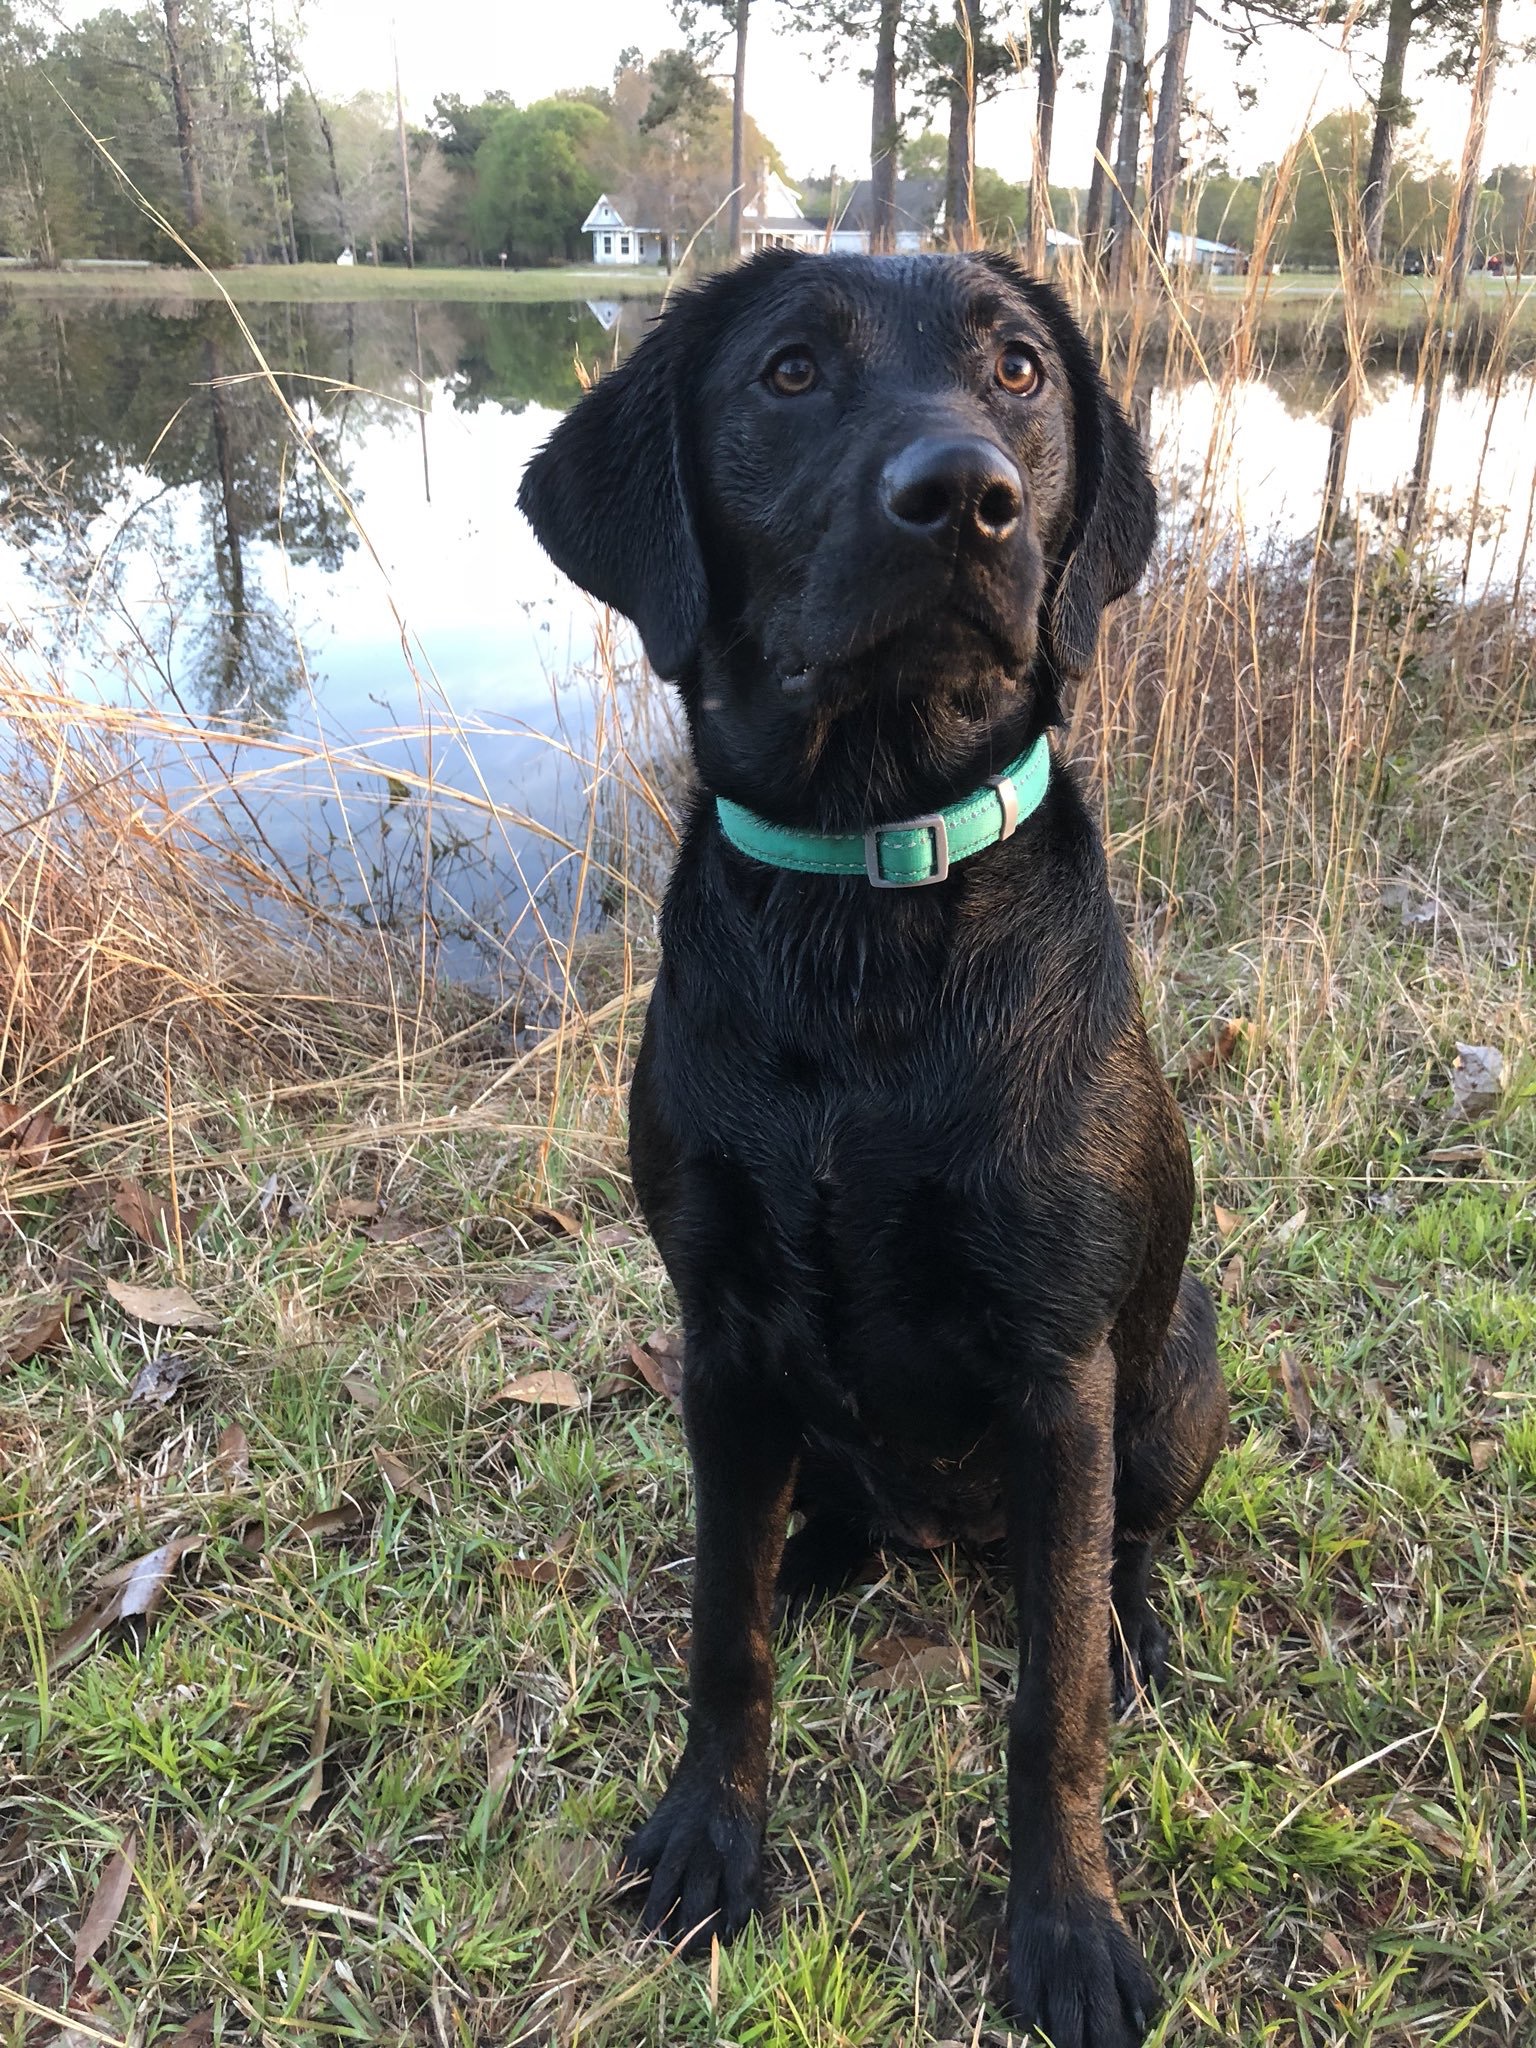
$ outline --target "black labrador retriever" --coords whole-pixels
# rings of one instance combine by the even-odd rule
[[[795,1606],[837,1588],[879,1543],[1005,1538],[1017,1601],[1021,1664],[1008,1745],[1010,2007],[1060,2048],[1118,2048],[1142,2039],[1158,1997],[1117,1905],[1100,1818],[1111,1695],[1160,1678],[1167,1642],[1148,1604],[1153,1554],[1209,1474],[1228,1414],[1207,1293],[1184,1269],[1193,1202],[1188,1138],[1150,1047],[1094,821],[1047,736],[1093,653],[1102,609],[1136,583],[1155,537],[1155,500],[1142,451],[1059,296],[1002,257],[845,258],[770,252],[678,299],[625,363],[579,402],[527,469],[519,502],[557,565],[636,622],[654,670],[681,685],[700,784],[662,914],[663,957],[630,1097],[635,1188],[680,1300],[686,1335],[684,1407],[697,1510],[688,1742],[669,1791],[627,1848],[627,1867],[650,1876],[645,1925],[701,1940],[736,1933],[756,1903],[767,1802],[775,1596]]]

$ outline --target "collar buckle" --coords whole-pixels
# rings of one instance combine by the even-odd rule
[[[1014,835],[1019,822],[1019,804],[1017,788],[1010,773],[988,775],[984,781],[997,795],[1002,813],[1002,823],[998,844]]]
[[[903,889],[927,886],[941,882],[947,878],[950,868],[949,844],[947,822],[941,813],[933,812],[902,821],[869,829],[864,834],[865,862],[866,873],[871,886],[882,889]],[[887,833],[910,832],[929,830],[933,844],[933,869],[926,875],[888,876],[881,870],[880,841]]]

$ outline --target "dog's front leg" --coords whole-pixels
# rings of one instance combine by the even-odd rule
[[[1159,1998],[1121,1917],[1108,1865],[1102,1825],[1110,1692],[1108,1656],[1114,1468],[1114,1365],[1106,1344],[1085,1361],[1043,1364],[1015,1400],[1009,1419],[1008,1541],[1018,1609],[1021,1673],[1011,1721],[1008,1767],[1011,1875],[1008,1905],[1009,1987],[1014,2016],[1061,2048],[1131,2048],[1142,2040]]]
[[[696,1529],[690,1668],[689,1731],[683,1759],[662,1802],[625,1850],[625,1869],[652,1873],[643,1924],[698,1945],[737,1934],[756,1905],[766,1805],[773,1676],[771,1633],[774,1590],[792,1496],[799,1436],[790,1417],[763,1390],[756,1370],[690,1335],[685,1369],[684,1414],[694,1476]]]

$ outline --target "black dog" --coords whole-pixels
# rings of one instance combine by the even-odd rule
[[[1014,2013],[1063,2048],[1120,2048],[1143,2037],[1157,1994],[1119,1913],[1100,1824],[1113,1660],[1120,1691],[1161,1675],[1166,1641],[1147,1604],[1153,1552],[1206,1479],[1227,1422],[1209,1297],[1183,1270],[1193,1203],[1188,1139],[1150,1048],[1094,822],[1044,736],[1093,654],[1101,611],[1140,576],[1154,537],[1155,503],[1142,452],[1059,297],[1002,258],[837,259],[773,252],[687,295],[558,428],[527,471],[520,502],[549,553],[576,581],[635,620],[656,672],[681,684],[701,786],[664,908],[663,959],[630,1098],[634,1183],[680,1299],[686,1332],[684,1407],[698,1503],[688,1744],[671,1787],[626,1854],[650,1878],[646,1926],[731,1936],[755,1905],[766,1811],[775,1592],[795,1603],[837,1587],[876,1543],[1006,1536],[1018,1607],[1020,1674],[1009,1745],[1009,1985]]]

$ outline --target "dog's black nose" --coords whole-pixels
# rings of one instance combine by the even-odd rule
[[[1022,483],[1017,466],[1000,447],[980,436],[928,435],[913,441],[888,460],[881,474],[880,495],[887,517],[900,528],[935,536],[952,529],[968,532],[985,541],[1003,541],[1016,529],[1022,508]]]

